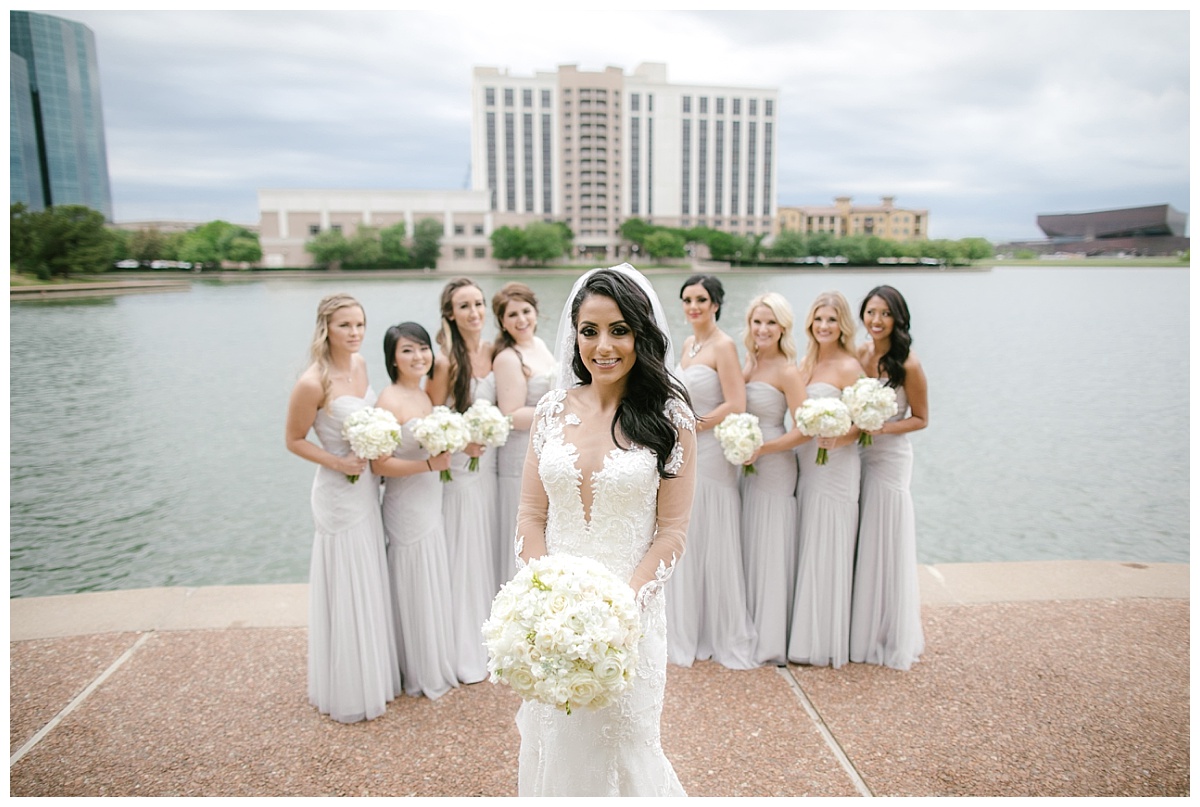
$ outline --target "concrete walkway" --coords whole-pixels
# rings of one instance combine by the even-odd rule
[[[1189,565],[1059,561],[927,566],[920,569],[927,652],[908,673],[857,663],[838,669],[799,667],[731,671],[711,663],[669,668],[662,743],[690,796],[1189,796]],[[319,715],[306,701],[306,584],[112,592],[10,600],[10,790],[12,796],[332,796],[337,795],[516,796],[517,698],[506,688],[485,683],[459,688],[436,701],[401,696],[375,721],[344,726]]]

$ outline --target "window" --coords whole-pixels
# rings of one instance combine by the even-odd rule
[[[485,89],[485,104],[488,106],[495,106],[495,89],[490,87]]]
[[[686,95],[682,97],[682,110],[684,114],[691,114],[691,96]]]
[[[504,102],[506,107],[512,107],[514,102],[514,90],[511,88],[506,88],[504,91]]]
[[[475,258],[486,258],[486,248],[482,247],[475,247],[473,253]]]
[[[308,234],[311,236],[315,236],[319,234],[320,228],[318,224],[308,224]]]
[[[732,115],[741,115],[741,99],[735,97],[732,101]]]
[[[757,99],[748,99],[748,113],[751,117],[757,115]]]
[[[457,247],[453,250],[454,259],[464,259],[466,256],[466,252],[465,248]]]
[[[541,92],[541,108],[549,108],[551,105],[551,95],[550,90],[543,89]]]
[[[716,114],[724,114],[725,100],[723,97],[717,97],[716,100]]]
[[[640,111],[640,94],[636,93],[632,93],[630,96],[631,110],[635,112]]]
[[[484,224],[473,224],[472,231],[473,235],[480,236],[484,234]]]
[[[699,99],[699,110],[700,114],[708,114],[708,97],[702,95]]]
[[[465,226],[461,224],[454,224],[454,235],[460,236],[465,234]]]
[[[764,115],[768,117],[772,117],[774,104],[772,99],[764,99]]]
[[[528,108],[532,107],[533,103],[532,96],[532,89],[522,89],[522,103],[523,107]]]
[[[341,224],[332,224],[330,229],[334,232],[340,233],[344,230]]]

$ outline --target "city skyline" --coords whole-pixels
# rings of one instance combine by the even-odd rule
[[[839,195],[867,203],[892,195],[899,206],[929,209],[932,238],[986,237],[994,241],[1040,237],[1036,215],[1166,203],[1190,214],[1188,13],[1181,11],[1137,12],[599,12],[584,25],[566,12],[94,12],[38,10],[84,23],[97,37],[115,221],[154,219],[257,221],[257,190],[290,187],[445,189],[469,188],[472,69],[483,65],[528,75],[573,63],[584,71],[616,66],[629,73],[641,62],[665,62],[670,82],[780,88],[779,206],[829,204]]]

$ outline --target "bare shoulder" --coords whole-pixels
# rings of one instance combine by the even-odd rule
[[[519,369],[521,364],[520,358],[511,346],[503,349],[497,353],[493,360],[493,368],[498,370],[502,369],[506,370],[511,369]]]

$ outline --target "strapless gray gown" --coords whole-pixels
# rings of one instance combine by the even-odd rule
[[[458,685],[453,661],[454,641],[450,577],[442,510],[443,486],[436,472],[424,472],[405,477],[386,478],[382,507],[393,610],[402,682],[406,693],[436,699]],[[418,444],[410,421],[402,424],[402,442],[393,455],[400,459],[424,461],[429,456]]]
[[[740,534],[741,506],[739,488],[740,469],[727,462],[712,429],[697,433],[697,466],[695,490],[685,551],[667,585],[667,632],[669,661],[689,668],[695,660],[711,659],[731,669],[748,669],[759,665],[755,659],[756,633],[747,605]],[[723,397],[717,372],[703,364],[676,371],[687,388],[696,413],[706,413],[722,403]]]
[[[911,443],[907,434],[874,435],[872,445],[859,447],[862,469],[858,546],[854,581],[850,638],[851,661],[878,664],[902,670],[908,670],[924,650],[924,640],[920,616],[920,595],[917,570],[914,509],[910,490],[913,462]],[[898,413],[891,420],[899,420],[908,416],[905,391],[897,388]]]
[[[794,597],[798,537],[796,488],[798,471],[796,452],[789,450],[764,455],[755,462],[756,473],[741,478],[741,527],[744,565],[749,608],[758,636],[756,659],[760,664],[786,664],[788,632]],[[746,387],[748,412],[757,416],[765,442],[785,434],[788,406],[784,393],[766,382],[749,382]]]
[[[495,556],[499,526],[497,510],[497,451],[489,448],[481,456],[478,471],[468,471],[469,457],[464,453],[454,453],[451,462],[452,481],[443,483],[443,513],[450,567],[456,669],[460,683],[475,683],[487,678],[487,654],[482,635],[482,624],[489,617],[492,599],[498,591]],[[472,402],[481,397],[495,403],[494,377],[490,375],[472,380]]]
[[[402,691],[390,599],[384,537],[379,498],[379,480],[367,467],[354,484],[342,473],[322,466],[317,469],[312,488],[311,500],[315,534],[311,555],[308,622],[308,697],[312,704],[338,722],[352,722],[379,717],[386,709],[386,704]],[[341,432],[342,421],[355,411],[374,404],[376,395],[370,388],[364,398],[347,395],[337,397],[317,413],[313,428],[323,448],[343,457],[352,453]]]
[[[853,569],[857,531],[860,478],[860,461],[856,443],[828,450],[828,464],[816,465],[817,442],[814,438],[798,446],[799,472],[798,493],[799,555],[794,606],[788,649],[788,661],[817,666],[841,667],[848,662]],[[807,386],[808,398],[840,397],[842,391],[831,384],[817,383]]]

